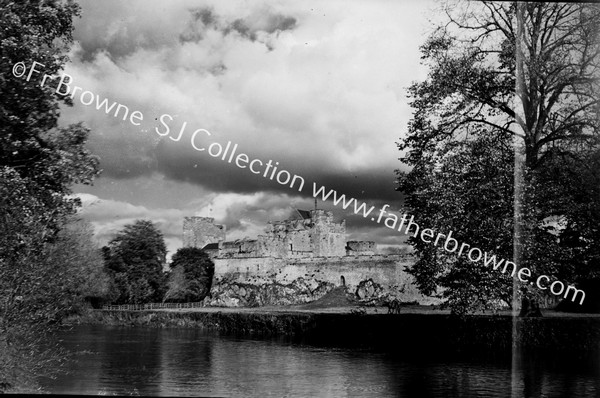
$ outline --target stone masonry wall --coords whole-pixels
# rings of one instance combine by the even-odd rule
[[[376,250],[376,245],[374,241],[348,241],[347,246],[348,254],[350,255],[354,254],[367,255],[374,255]]]
[[[232,306],[243,306],[248,304],[248,295],[250,290],[269,291],[271,295],[262,295],[260,305],[298,304],[315,300],[336,286],[345,286],[348,292],[356,295],[358,299],[365,301],[394,297],[403,302],[417,302],[424,305],[439,303],[439,300],[420,294],[412,283],[413,277],[404,271],[404,267],[412,265],[415,261],[413,257],[402,255],[374,255],[372,256],[360,256],[296,258],[245,258],[215,259],[215,271],[209,304],[213,305]],[[287,291],[285,298],[277,296],[279,291]],[[281,289],[272,289],[279,285]]]

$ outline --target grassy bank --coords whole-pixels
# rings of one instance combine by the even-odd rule
[[[600,340],[600,317],[564,317],[518,318],[513,321],[512,317],[504,315],[476,315],[460,318],[445,314],[423,314],[413,313],[393,315],[308,312],[256,311],[251,312],[230,310],[220,311],[213,309],[192,311],[92,311],[85,316],[72,320],[80,323],[156,327],[197,327],[229,334],[256,336],[287,336],[300,343],[346,347],[355,347],[393,351],[419,350],[423,347],[454,351],[480,349],[503,352],[509,352],[514,342],[524,347],[549,351],[582,352],[599,349]],[[516,335],[513,341],[513,329]]]

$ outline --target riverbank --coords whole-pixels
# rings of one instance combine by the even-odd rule
[[[297,342],[306,344],[362,348],[398,352],[407,350],[407,342],[411,342],[409,349],[417,351],[424,348],[451,351],[479,349],[497,352],[510,352],[514,342],[522,347],[553,352],[586,352],[599,349],[600,337],[600,317],[551,313],[541,318],[514,318],[506,313],[495,315],[472,315],[464,317],[452,316],[446,312],[426,307],[416,308],[404,308],[402,314],[387,314],[384,309],[371,308],[366,312],[352,312],[353,308],[305,308],[296,307],[227,308],[206,308],[175,310],[124,311],[94,310],[83,316],[71,319],[70,323],[128,326],[201,328],[227,334],[255,336],[286,336]]]

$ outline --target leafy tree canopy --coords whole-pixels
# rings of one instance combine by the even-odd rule
[[[70,104],[68,97],[59,97],[49,85],[40,88],[39,82],[33,79],[29,81],[12,76],[12,68],[15,63],[22,62],[29,67],[35,61],[44,65],[44,74],[56,74],[68,60],[66,53],[72,41],[73,17],[78,16],[80,11],[78,5],[72,1],[49,1],[2,2],[0,17],[1,62],[0,67],[0,129],[0,168],[15,171],[45,206],[56,215],[72,213],[78,201],[67,196],[73,183],[90,183],[98,173],[98,159],[90,154],[85,147],[88,131],[81,123],[58,128],[59,107],[61,103]]]
[[[115,303],[129,303],[134,304],[152,302],[158,302],[162,300],[164,292],[165,277],[163,273],[163,268],[166,262],[166,246],[162,234],[150,220],[138,220],[131,224],[127,225],[103,249],[106,269],[113,278],[113,294]]]
[[[79,237],[72,235],[65,228],[80,203],[70,195],[72,183],[90,183],[99,172],[98,161],[84,146],[89,131],[80,124],[58,127],[60,104],[69,105],[69,101],[58,97],[50,87],[41,88],[36,80],[29,81],[12,75],[12,66],[19,61],[30,67],[35,61],[44,65],[46,74],[56,74],[68,59],[66,54],[72,42],[73,17],[79,15],[79,7],[72,1],[46,0],[42,1],[0,1],[0,144],[0,288],[3,304],[0,308],[0,390],[35,384],[35,376],[43,374],[50,363],[58,363],[65,357],[54,350],[42,350],[41,343],[47,344],[45,337],[64,317],[75,309],[81,294],[83,263],[94,256],[81,248],[90,244],[83,235]]]
[[[397,145],[403,153],[402,160],[411,170],[399,173],[399,190],[405,194],[407,205],[421,225],[456,233],[462,240],[511,259],[539,274],[543,273],[572,282],[595,273],[592,269],[598,262],[593,242],[598,242],[598,231],[590,225],[600,219],[597,174],[591,171],[600,147],[599,88],[600,46],[598,24],[600,8],[597,4],[492,2],[454,2],[445,3],[446,23],[436,28],[421,48],[423,62],[430,68],[427,79],[408,88],[414,111],[407,133]],[[412,270],[422,291],[431,294],[441,287],[455,313],[488,307],[498,300],[509,301],[511,282],[497,275],[495,284],[481,270],[411,238],[420,258]],[[539,294],[525,286],[525,295]]]
[[[164,301],[185,302],[195,302],[203,300],[209,293],[212,283],[212,278],[214,274],[214,264],[207,254],[203,250],[193,247],[188,247],[184,248],[180,248],[173,256],[170,266],[171,270],[171,274],[169,278],[168,290]]]
[[[498,133],[517,137],[530,167],[537,166],[552,144],[567,149],[586,143],[598,143],[598,95],[599,83],[597,78],[600,47],[597,22],[600,15],[600,7],[595,4],[489,2],[457,2],[447,3],[448,23],[436,29],[421,48],[423,60],[430,70],[427,80],[412,85],[409,90],[415,112],[409,126],[409,135],[400,144],[401,149],[410,149],[405,159],[408,164],[415,164],[425,154],[434,150],[435,144],[443,140],[457,140],[469,135],[475,127],[488,126]]]

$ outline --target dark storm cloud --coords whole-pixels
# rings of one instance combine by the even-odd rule
[[[190,149],[185,150],[172,146],[165,142],[158,145],[156,151],[158,171],[162,173],[171,179],[194,183],[216,192],[230,192],[249,193],[265,191],[296,195],[313,198],[313,182],[317,183],[317,189],[321,186],[337,191],[339,195],[344,194],[346,197],[368,202],[377,201],[397,201],[401,195],[395,191],[394,174],[392,170],[363,170],[351,173],[317,167],[303,163],[302,158],[262,158],[263,163],[271,159],[273,164],[280,162],[278,171],[285,170],[294,175],[301,177],[304,181],[302,192],[298,192],[299,182],[293,186],[279,184],[275,179],[271,180],[269,175],[264,178],[264,173],[254,174],[247,168],[242,169],[236,166],[235,162],[229,163],[218,158],[211,157],[205,152],[197,152]]]
[[[98,135],[94,135],[88,142],[88,147],[92,152],[100,157],[101,166],[103,171],[101,175],[118,179],[129,179],[137,177],[150,175],[157,170],[157,161],[153,147],[139,142],[134,142],[130,139],[125,139],[118,141]]]
[[[90,16],[84,20],[76,20],[75,40],[79,41],[81,47],[80,60],[91,61],[98,52],[104,51],[114,58],[126,57],[140,50],[155,50],[174,46],[179,43],[192,42],[197,43],[203,40],[210,30],[218,32],[224,36],[235,32],[241,37],[256,42],[261,32],[271,34],[296,28],[297,22],[296,18],[278,13],[265,6],[258,11],[241,18],[233,18],[220,15],[211,7],[160,7],[152,9],[139,2],[125,2],[113,0],[98,2],[82,1],[85,14]],[[268,41],[264,44],[272,50],[272,42]],[[164,24],[171,28],[166,30]]]
[[[198,8],[189,10],[191,18],[183,31],[179,36],[179,40],[184,43],[187,42],[192,42],[197,43],[205,38],[208,29],[219,29],[219,18],[211,8]]]
[[[256,41],[259,32],[273,33],[283,31],[295,29],[297,22],[296,18],[291,17],[287,17],[281,14],[266,14],[258,15],[256,14],[249,17],[241,19],[237,19],[229,26],[225,30],[225,34],[233,30],[252,41]]]
[[[240,36],[251,41],[257,41],[259,34],[262,32],[270,34],[288,30],[293,30],[297,25],[297,19],[293,17],[274,12],[268,8],[264,8],[259,12],[255,12],[243,18],[238,18],[232,21],[229,21],[217,15],[213,9],[209,8],[199,8],[190,10],[191,19],[188,23],[184,31],[179,37],[182,42],[199,42],[205,38],[207,30],[211,29],[222,32],[224,36],[235,32]]]

